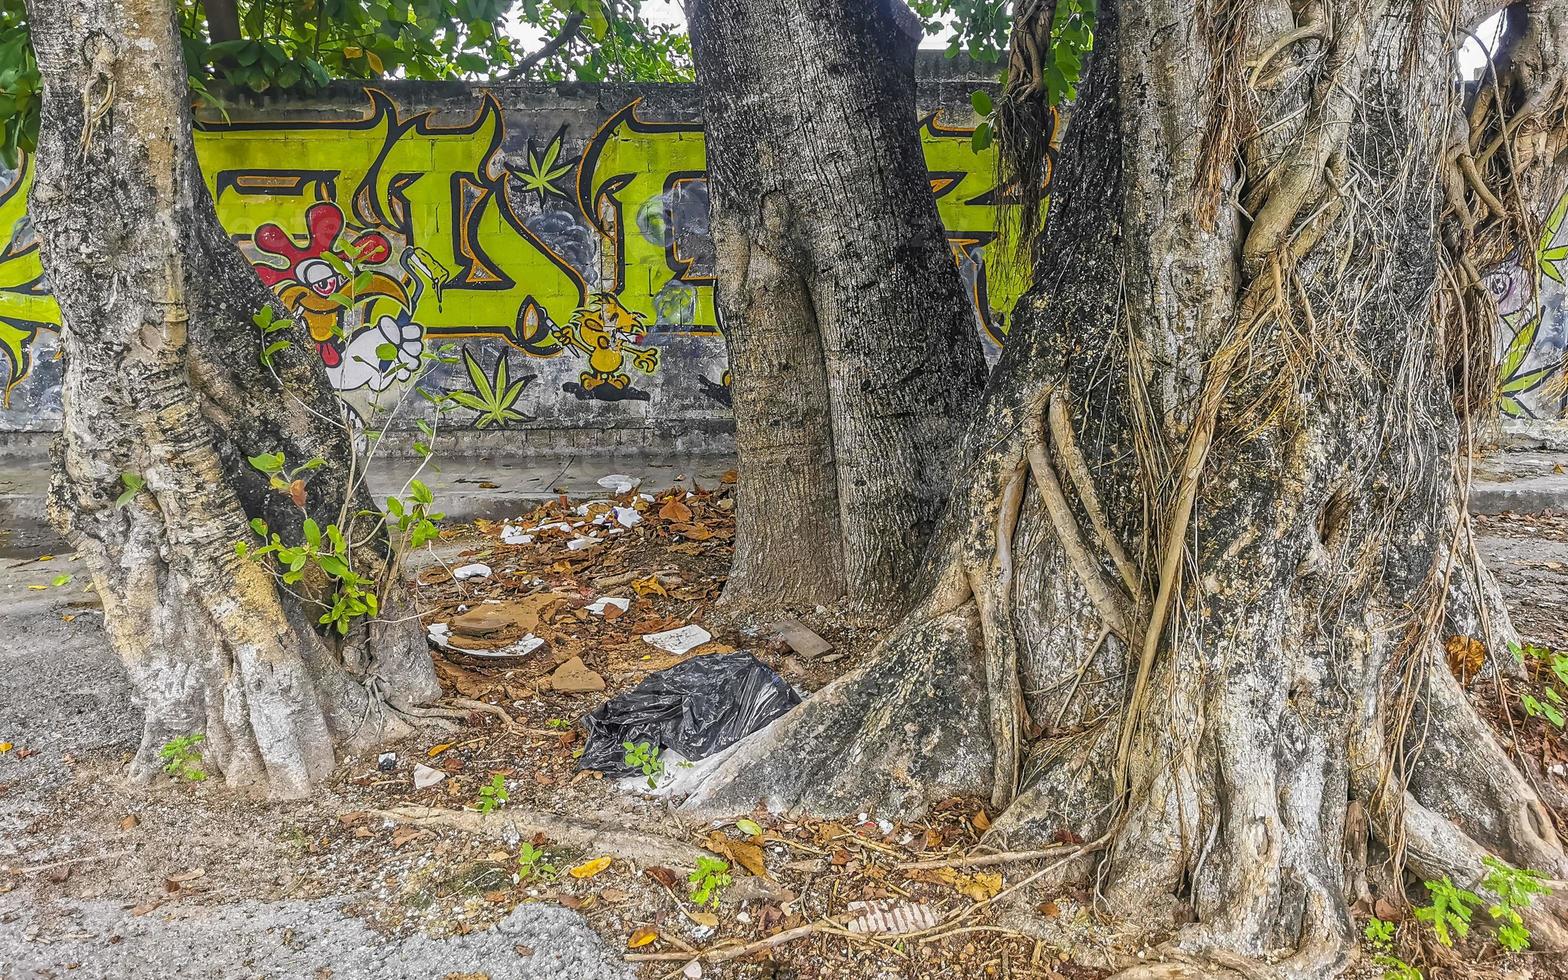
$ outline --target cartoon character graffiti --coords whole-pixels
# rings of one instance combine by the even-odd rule
[[[275,291],[284,306],[302,319],[326,366],[331,384],[341,392],[367,387],[376,392],[412,377],[419,367],[424,346],[422,326],[413,320],[413,312],[428,281],[439,293],[446,271],[413,248],[404,248],[393,264],[394,248],[385,234],[371,229],[352,234],[345,249],[338,245],[346,227],[342,210],[332,202],[313,204],[305,214],[308,243],[301,248],[278,224],[267,223],[256,230],[253,241],[261,256],[254,264],[260,279]],[[266,260],[274,256],[287,263],[279,267]]]
[[[1545,222],[1533,265],[1537,274],[1532,276],[1519,256],[1514,256],[1488,270],[1483,280],[1492,296],[1499,320],[1499,357],[1498,376],[1500,407],[1504,415],[1519,418],[1560,418],[1568,413],[1568,312],[1568,220],[1568,194],[1562,196]]]
[[[626,309],[614,293],[600,292],[592,296],[596,305],[577,309],[567,325],[553,328],[550,335],[563,348],[585,358],[587,369],[580,374],[580,384],[569,384],[563,387],[581,398],[648,400],[649,394],[629,386],[631,379],[625,372],[628,355],[637,371],[650,375],[659,367],[660,353],[657,347],[638,346],[646,337],[642,313]]]

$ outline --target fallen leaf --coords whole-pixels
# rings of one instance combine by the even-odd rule
[[[1463,682],[1479,673],[1486,661],[1486,648],[1483,642],[1473,637],[1462,635],[1451,635],[1444,643],[1448,666],[1452,674]]]
[[[129,831],[139,825],[139,818],[134,815],[128,815],[120,821],[119,826],[122,831]]]
[[[716,928],[720,921],[718,916],[710,912],[698,912],[689,913],[690,920],[699,925],[711,928]]]
[[[742,818],[737,820],[735,826],[743,833],[751,837],[758,837],[762,835],[763,831],[760,825],[754,821],[747,818]]]
[[[651,866],[644,869],[645,874],[667,888],[674,888],[678,882],[680,876],[674,871],[666,867],[658,866]]]
[[[983,832],[991,826],[991,821],[984,810],[979,810],[973,815],[972,822],[975,828]]]
[[[450,749],[453,747],[453,743],[443,743],[434,746],[427,750],[427,757],[433,758]]]
[[[305,481],[302,479],[296,479],[290,483],[288,488],[291,499],[296,506],[303,508],[306,504],[306,492]]]
[[[668,592],[660,581],[657,574],[651,574],[641,579],[634,579],[630,584],[639,597],[644,597],[654,594],[668,597]]]
[[[754,875],[765,878],[770,878],[765,862],[763,852],[760,846],[731,838],[720,831],[714,831],[707,836],[705,844],[709,849],[726,857],[734,864],[738,865]]]
[[[591,878],[607,869],[612,864],[612,858],[608,856],[603,856],[582,863],[569,869],[569,873],[573,878],[584,879]]]
[[[1053,900],[1049,900],[1038,905],[1037,911],[1042,915],[1048,918],[1054,918],[1059,915],[1060,910],[1058,904]]]
[[[12,742],[0,742],[0,753],[4,753],[10,751],[14,747]]]
[[[661,519],[672,522],[686,522],[691,520],[692,512],[687,506],[676,498],[672,497],[661,508],[658,515]]]
[[[976,901],[986,901],[998,894],[1001,890],[1003,882],[1001,874],[997,873],[977,872],[971,875],[956,871],[951,868],[936,869],[936,877],[953,886],[959,893]]]
[[[627,943],[628,948],[635,949],[644,947],[655,941],[659,937],[656,929],[644,926],[633,931],[629,937]]]
[[[601,898],[608,902],[613,902],[617,903],[625,901],[630,897],[628,892],[622,889],[612,887],[608,887],[601,890],[599,894]]]

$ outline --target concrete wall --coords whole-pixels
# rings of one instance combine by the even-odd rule
[[[408,366],[430,345],[454,344],[458,363],[442,365],[421,384],[454,392],[464,405],[445,416],[446,441],[475,452],[563,448],[583,452],[652,446],[679,451],[721,446],[730,428],[726,353],[714,307],[712,242],[708,234],[704,146],[696,91],[691,86],[388,84],[373,89],[341,84],[313,101],[270,101],[229,107],[227,119],[208,115],[199,122],[196,147],[221,220],[283,302],[304,317],[336,388],[363,413],[402,405],[388,429],[406,431],[429,406],[405,395]],[[971,150],[969,94],[981,83],[958,72],[934,78],[928,62],[914,127],[918,127],[955,257],[972,288],[978,329],[994,350],[1022,280],[1016,269],[986,268],[985,250],[996,229],[992,153]],[[25,164],[0,193],[0,234],[10,233],[0,259],[0,427],[16,443],[37,441],[59,421],[58,309],[50,296],[24,206],[31,171]],[[347,309],[328,296],[341,282],[327,254],[357,259],[361,280]]]
[[[1559,420],[1568,415],[1568,373],[1565,369],[1565,356],[1568,352],[1568,221],[1568,193],[1564,193],[1548,215],[1532,256],[1524,252],[1524,246],[1508,260],[1487,271],[1484,278],[1497,306],[1499,321],[1499,376],[1502,413],[1505,418]]]

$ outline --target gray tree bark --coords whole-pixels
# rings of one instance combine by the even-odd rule
[[[730,348],[741,482],[738,486],[736,556],[724,598],[734,605],[827,604],[846,596],[861,614],[886,621],[907,606],[910,580],[947,499],[965,421],[977,403],[986,371],[971,311],[934,204],[914,119],[914,53],[922,28],[901,0],[847,4],[833,0],[698,0],[689,5],[690,28],[704,100],[712,225],[718,256],[718,306]]]
[[[763,799],[774,810],[912,815],[950,794],[985,794],[999,810],[985,843],[1011,849],[1081,838],[1083,857],[1060,873],[1094,877],[1128,932],[1167,942],[1159,968],[1130,968],[1126,976],[1230,976],[1239,956],[1246,976],[1330,977],[1350,962],[1358,935],[1351,908],[1372,881],[1400,902],[1407,874],[1476,887],[1487,855],[1561,879],[1568,865],[1552,816],[1446,668],[1441,641],[1455,634],[1483,639],[1495,658],[1512,635],[1494,583],[1474,555],[1460,497],[1459,432],[1446,358],[1452,326],[1437,317],[1440,165],[1456,100],[1449,83],[1456,26],[1397,2],[1251,3],[1229,20],[1203,18],[1176,0],[1102,2],[1088,74],[1067,130],[1036,274],[966,441],[964,480],[925,562],[920,601],[863,666],[706,767],[689,809],[738,812]],[[1560,895],[1530,912],[1536,948],[1564,946]]]
[[[406,730],[393,711],[439,695],[418,621],[395,582],[383,596],[382,622],[361,623],[342,640],[317,632],[326,583],[308,578],[295,589],[283,589],[265,565],[238,557],[234,543],[249,538],[248,520],[260,516],[288,543],[298,543],[305,516],[336,523],[340,509],[376,511],[366,492],[347,485],[351,439],[319,363],[300,333],[294,350],[278,354],[276,379],[260,366],[261,335],[251,317],[266,305],[287,316],[219,226],[193,152],[187,82],[171,0],[32,0],[28,18],[45,89],[30,210],[63,322],[63,432],[56,447],[50,514],[90,565],[112,643],[126,665],[146,716],[132,775],[145,780],[158,771],[160,747],[175,736],[202,732],[204,762],[232,784],[279,796],[304,794],[334,766],[334,746],[358,748]],[[282,451],[293,466],[320,455],[329,464],[311,473],[303,508],[270,487],[245,457]],[[389,563],[385,533],[353,553],[357,568],[379,579]],[[141,476],[146,486],[118,508],[123,472]]]

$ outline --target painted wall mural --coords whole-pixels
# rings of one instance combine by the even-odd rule
[[[636,425],[655,418],[724,417],[729,405],[727,361],[714,306],[714,249],[708,230],[704,143],[692,90],[681,86],[558,86],[497,93],[477,88],[396,83],[381,89],[346,89],[313,104],[278,103],[198,123],[196,148],[221,221],[280,300],[304,322],[336,388],[352,401],[408,381],[427,345],[457,340],[463,357],[425,380],[458,395],[460,423],[475,427]],[[952,251],[976,303],[976,325],[991,346],[1000,345],[1023,275],[985,262],[998,220],[991,150],[978,154],[971,148],[966,84],[931,85],[917,124]],[[0,234],[10,233],[0,257],[0,429],[49,428],[58,416],[57,308],[49,295],[24,204],[32,170],[25,165],[0,190]],[[341,302],[346,269],[357,270],[351,302]]]
[[[1499,386],[1500,406],[1504,416],[1517,418],[1560,419],[1568,415],[1568,295],[1568,193],[1564,194],[1548,216],[1531,263],[1517,255],[1487,271],[1485,278],[1499,315]]]

